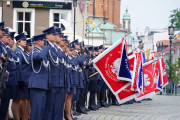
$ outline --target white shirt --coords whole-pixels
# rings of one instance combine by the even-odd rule
[[[20,47],[22,46],[17,46],[23,51],[24,51],[24,48]]]
[[[54,44],[50,42],[49,43],[54,49]]]

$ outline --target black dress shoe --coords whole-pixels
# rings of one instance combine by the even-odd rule
[[[91,110],[89,109],[88,109],[85,107],[84,106],[85,111],[87,111],[87,112]]]
[[[99,101],[97,104],[98,109],[99,108],[101,108],[101,105]]]
[[[96,110],[99,110],[99,108],[96,104],[95,106]]]
[[[76,111],[73,111],[73,115],[76,116],[78,116],[82,114]]]
[[[112,105],[116,105],[116,103],[114,102],[112,102]]]
[[[103,102],[101,103],[101,107],[105,107],[108,108],[109,107],[107,103]]]
[[[93,111],[96,111],[98,109],[94,106],[96,105],[93,105],[89,106],[89,109]]]
[[[85,107],[81,107],[80,105],[78,112],[79,112],[83,114],[87,114],[87,113],[84,108]]]
[[[110,106],[113,104],[110,102],[107,104]]]

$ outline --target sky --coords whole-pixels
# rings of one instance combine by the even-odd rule
[[[131,16],[131,24],[132,32],[136,32],[136,30],[138,30],[145,29],[147,25],[151,29],[162,29],[166,28],[170,25],[169,18],[171,12],[170,11],[174,9],[180,8],[180,0],[121,0],[121,25],[122,23],[122,18],[125,11],[127,7],[129,11],[129,13]]]

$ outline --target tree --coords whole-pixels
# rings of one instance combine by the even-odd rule
[[[166,67],[168,75],[169,79],[170,79],[176,84],[178,84],[180,80],[180,71],[179,73],[180,69],[180,57],[179,57],[177,62],[175,63],[177,64],[173,64],[169,62],[171,61],[169,60],[166,61],[167,65],[167,69]]]
[[[175,25],[175,26],[177,29],[180,28],[180,9],[174,9],[173,11],[172,9],[169,19],[170,17],[170,23],[174,25]]]

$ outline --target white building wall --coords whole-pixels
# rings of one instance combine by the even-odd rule
[[[85,23],[87,16],[87,3],[88,2],[84,1],[84,9],[82,13],[81,13],[79,5],[79,2],[76,8],[76,33],[77,37],[76,37],[78,40],[78,36],[81,36],[81,40],[84,40],[85,42],[85,35],[86,23]],[[71,22],[70,20],[69,25],[70,23],[74,31],[74,7],[72,7],[71,16]]]
[[[153,50],[153,35],[149,36],[146,36],[143,38],[142,39],[144,43],[144,51],[148,50],[149,49]]]
[[[163,32],[161,33],[155,33],[154,35],[154,39],[153,37],[154,41],[154,50],[157,51],[157,46],[156,45],[157,41],[165,40],[169,40],[169,37],[168,32]],[[175,35],[179,33],[180,31],[175,31]]]

